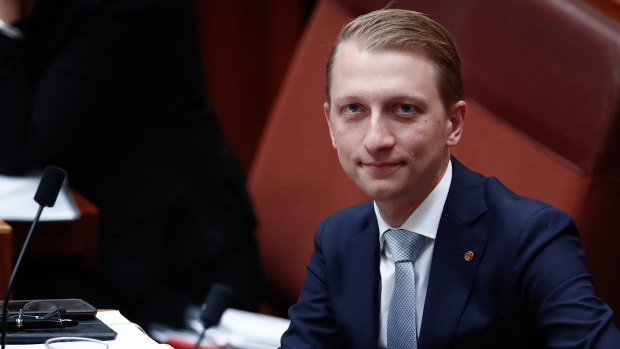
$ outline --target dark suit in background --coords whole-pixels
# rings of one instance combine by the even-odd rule
[[[495,178],[487,178],[470,171],[452,157],[453,177],[437,232],[426,299],[418,343],[419,349],[466,348],[614,348],[620,343],[620,336],[612,321],[612,310],[595,295],[590,275],[587,271],[577,229],[568,215],[544,203],[518,196],[506,188]],[[282,338],[282,348],[376,348],[379,334],[379,230],[372,202],[339,211],[326,219],[318,227],[315,239],[315,249],[307,266],[306,277],[298,303],[290,309],[291,326]],[[464,257],[467,250],[475,253],[472,261],[466,261]]]
[[[0,174],[18,174],[52,163],[67,170],[70,185],[99,207],[101,228],[101,271],[93,277],[97,290],[71,289],[72,281],[59,279],[88,279],[89,275],[73,275],[81,271],[75,267],[55,268],[37,265],[42,274],[53,274],[45,288],[40,287],[44,280],[22,271],[32,284],[16,283],[16,297],[83,297],[100,307],[117,307],[132,320],[144,325],[154,321],[180,327],[185,306],[190,303],[201,303],[214,280],[226,283],[239,290],[238,308],[254,309],[257,303],[259,278],[256,246],[253,238],[254,218],[242,175],[231,151],[222,135],[205,92],[193,15],[189,2],[176,0],[39,0],[29,18],[18,24],[27,37],[22,41],[0,36]],[[54,284],[61,289],[54,294]]]

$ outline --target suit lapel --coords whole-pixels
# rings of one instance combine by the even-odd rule
[[[452,157],[453,171],[453,177],[449,192],[438,229],[433,255],[429,280],[418,346],[421,349],[438,349],[448,347],[453,337],[470,292],[479,262],[483,256],[486,246],[486,235],[471,226],[473,222],[486,212],[482,177],[470,171]],[[464,257],[468,251],[473,252],[473,258],[469,261]]]
[[[374,212],[371,208],[366,225],[362,231],[351,238],[349,247],[350,251],[348,265],[347,279],[343,281],[347,284],[346,290],[348,294],[344,296],[348,303],[347,308],[350,327],[355,333],[352,347],[359,348],[377,348],[379,325],[378,321],[379,307],[379,245],[378,228]]]

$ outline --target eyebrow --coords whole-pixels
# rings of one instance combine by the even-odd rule
[[[398,95],[388,96],[384,98],[380,98],[383,102],[387,102],[406,101],[411,101],[414,103],[420,103],[427,104],[428,98],[423,95],[419,94],[396,94]],[[348,94],[341,96],[332,96],[333,98],[331,99],[332,103],[337,104],[348,104],[349,101],[363,100],[367,98],[356,94]]]

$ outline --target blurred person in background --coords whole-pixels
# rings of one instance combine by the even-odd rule
[[[255,219],[241,170],[220,129],[204,88],[204,80],[191,2],[175,0],[1,0],[0,12],[0,174],[19,175],[52,163],[67,170],[70,186],[100,208],[100,266],[94,271],[59,261],[32,261],[24,266],[16,283],[14,298],[80,297],[100,308],[117,308],[131,320],[147,328],[154,323],[177,327],[183,326],[185,307],[202,303],[213,282],[225,283],[236,290],[235,308],[256,310],[260,278],[257,248],[253,235]]]

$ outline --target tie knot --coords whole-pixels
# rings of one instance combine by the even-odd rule
[[[415,261],[415,260],[424,241],[424,236],[418,234],[404,229],[390,229],[384,233],[384,238],[389,247],[395,262],[408,261]]]

